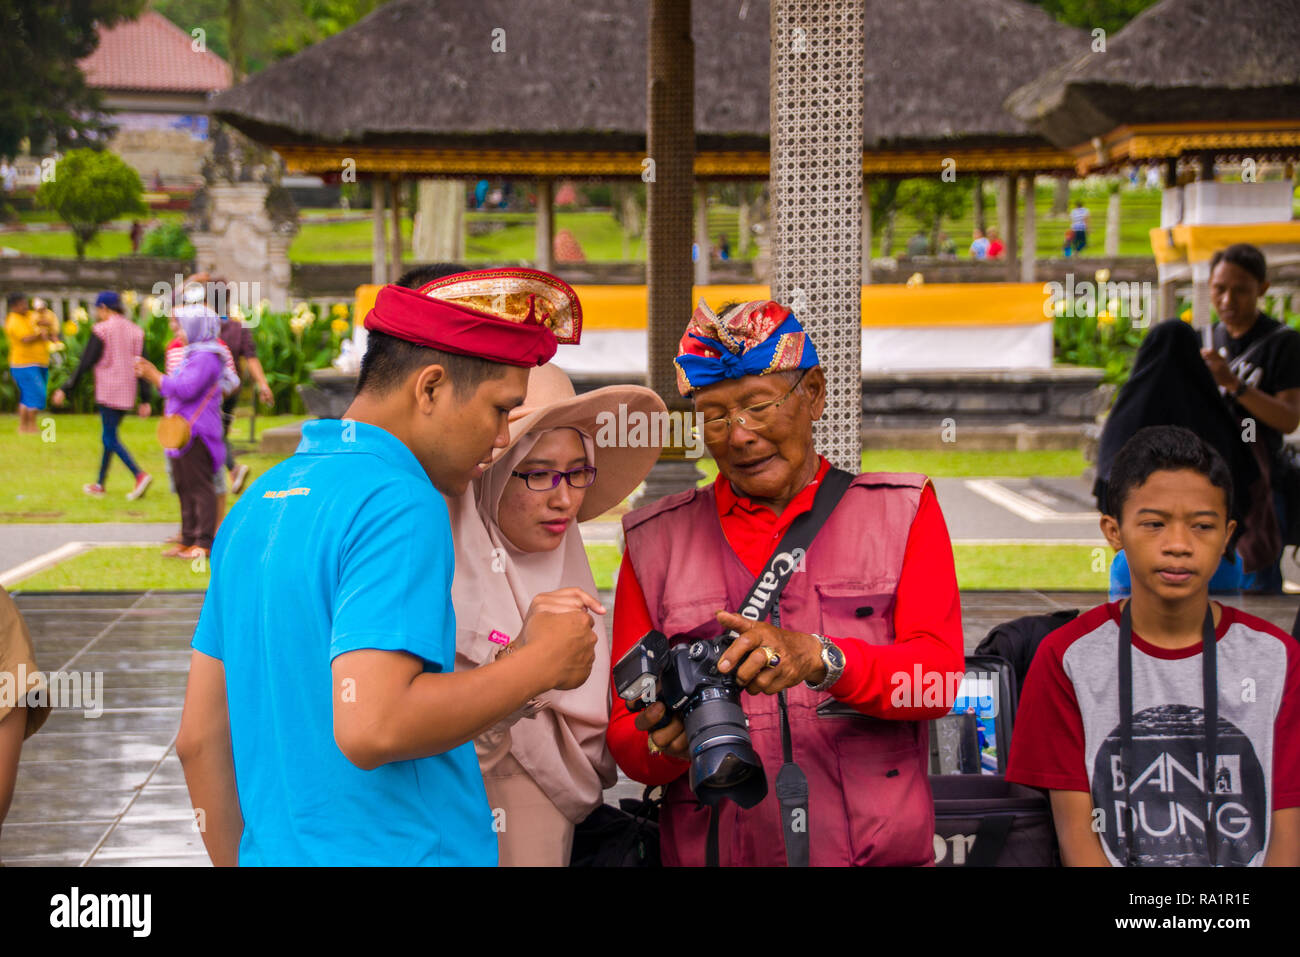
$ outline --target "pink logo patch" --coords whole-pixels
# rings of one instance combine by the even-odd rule
[[[498,630],[492,630],[489,635],[489,640],[500,645],[505,646],[510,644],[511,640],[510,636]]]

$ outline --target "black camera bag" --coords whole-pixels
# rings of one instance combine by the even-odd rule
[[[929,776],[935,804],[935,853],[937,866],[1058,866],[1060,861],[1048,797],[1039,790],[1006,781],[1002,775],[956,774]]]

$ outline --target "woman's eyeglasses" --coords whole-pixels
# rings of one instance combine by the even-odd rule
[[[512,471],[512,476],[524,479],[528,489],[541,492],[555,489],[563,478],[571,488],[587,488],[594,483],[597,471],[594,466],[584,466],[565,471],[546,469],[531,470],[526,472]]]

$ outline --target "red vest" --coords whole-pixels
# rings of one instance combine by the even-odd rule
[[[926,723],[887,720],[864,715],[802,684],[787,690],[794,758],[809,780],[808,823],[811,866],[874,865],[915,866],[933,865],[934,806],[928,778],[929,748]],[[916,474],[867,473],[857,476],[807,552],[804,571],[794,573],[780,598],[780,625],[787,629],[876,644],[892,644],[894,599],[910,528],[926,478]],[[727,543],[719,522],[713,487],[675,494],[623,517],[627,548],[654,627],[666,635],[717,636],[715,610],[738,610],[755,579]],[[753,744],[765,767],[769,791],[763,802],[745,811],[729,800],[719,805],[720,865],[785,866],[786,858],[774,780],[783,761],[777,696],[741,694]],[[709,810],[698,805],[684,774],[667,787],[661,821],[661,847],[664,865],[704,865]]]

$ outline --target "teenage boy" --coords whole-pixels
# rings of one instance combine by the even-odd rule
[[[1063,862],[1068,866],[1300,865],[1300,645],[1271,623],[1208,599],[1209,581],[1233,531],[1231,475],[1219,454],[1188,429],[1159,425],[1139,430],[1115,457],[1101,528],[1111,546],[1126,552],[1132,576],[1132,599],[1098,606],[1047,637],[1035,655],[1018,712],[1007,780],[1048,790]],[[1212,654],[1207,654],[1203,635],[1213,633]]]
[[[343,419],[307,422],[297,454],[261,476],[229,512],[215,544],[212,580],[194,637],[190,677],[177,745],[194,807],[202,811],[205,843],[215,864],[495,865],[498,843],[472,739],[544,691],[580,687],[591,672],[596,641],[589,612],[606,613],[597,600],[574,587],[536,596],[522,625],[520,652],[478,669],[454,674],[455,620],[450,594],[455,562],[445,497],[460,496],[509,438],[508,415],[524,401],[528,369],[552,358],[558,339],[542,318],[562,332],[558,341],[576,341],[581,312],[570,287],[534,270],[498,270],[497,294],[470,305],[391,285],[383,288],[366,320],[369,341],[353,403]]]

